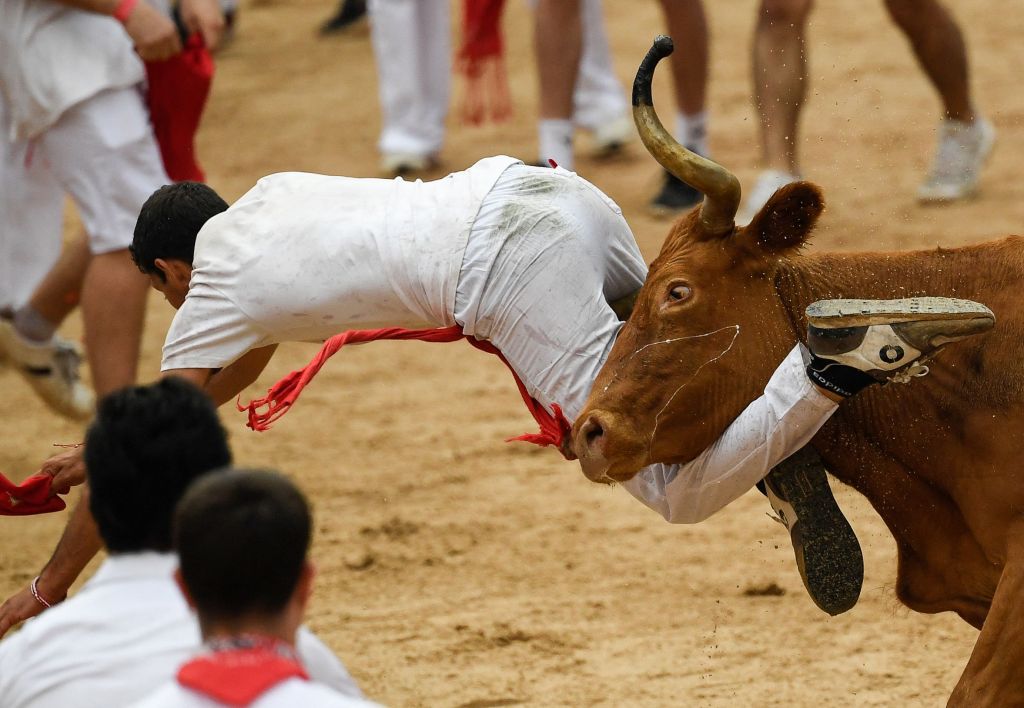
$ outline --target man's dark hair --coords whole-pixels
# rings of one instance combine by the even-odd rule
[[[228,209],[228,204],[212,189],[205,184],[194,182],[182,182],[161,187],[148,198],[142,207],[135,227],[133,241],[129,249],[136,265],[144,273],[165,277],[155,264],[156,258],[180,260],[192,264],[196,238],[203,225],[212,217]]]
[[[270,471],[233,470],[201,479],[191,486],[179,504],[174,517],[174,541],[184,582],[203,622],[230,620],[253,616],[274,616],[286,606],[299,581],[310,542],[311,520],[308,504],[299,490],[285,477]]]
[[[179,378],[169,377],[151,385],[129,387],[110,394],[100,402],[96,416],[86,435],[85,460],[90,488],[89,506],[103,540],[110,552],[170,551],[172,547],[171,528],[174,508],[188,487],[197,477],[231,464],[231,456],[225,433],[212,402],[202,390]]]

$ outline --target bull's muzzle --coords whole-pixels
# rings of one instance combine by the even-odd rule
[[[600,483],[620,482],[630,479],[642,465],[635,459],[635,455],[623,453],[634,446],[626,444],[628,436],[624,436],[623,426],[616,423],[616,416],[606,411],[594,410],[585,414],[575,427],[573,437],[573,447],[585,475],[589,480]]]

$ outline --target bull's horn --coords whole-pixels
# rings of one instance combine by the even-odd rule
[[[656,160],[674,176],[703,193],[705,197],[700,212],[700,222],[709,235],[723,235],[732,231],[741,193],[739,180],[723,167],[686,149],[665,130],[654,109],[651,88],[654,69],[659,61],[673,53],[674,46],[671,37],[659,35],[638,68],[633,87],[632,99],[634,120],[644,145]]]

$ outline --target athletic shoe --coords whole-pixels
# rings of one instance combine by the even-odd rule
[[[904,382],[929,373],[925,363],[946,345],[989,330],[995,325],[995,317],[989,308],[973,301],[938,297],[921,297],[895,300],[825,300],[814,303],[807,308],[808,328],[807,346],[812,356],[807,369],[808,376],[818,385],[843,396],[850,396],[871,383]]]
[[[406,176],[436,168],[439,163],[436,155],[430,154],[404,153],[384,153],[381,158],[380,168],[383,173],[391,177],[400,176]]]
[[[990,153],[995,139],[995,130],[991,123],[980,117],[971,123],[947,119],[942,121],[939,128],[939,142],[930,172],[918,191],[918,200],[923,203],[940,203],[972,197],[976,194],[981,169]]]
[[[632,118],[627,115],[623,115],[610,121],[601,124],[591,129],[591,145],[593,156],[597,158],[607,158],[619,153],[625,146],[635,138],[636,132]]]
[[[833,616],[851,609],[858,601],[863,581],[864,568],[863,557],[856,535],[834,499],[821,458],[809,444],[773,468],[764,479],[764,491],[779,521],[788,529],[801,579],[810,597],[819,608]]]
[[[342,0],[334,16],[329,19],[320,27],[320,35],[328,35],[340,32],[350,27],[361,20],[366,16],[366,0]]]
[[[750,222],[778,189],[786,185],[801,180],[800,176],[792,173],[770,169],[761,172],[746,200],[737,213],[736,224],[742,226],[749,224]]]
[[[79,378],[79,369],[83,357],[74,344],[56,336],[52,337],[49,342],[38,344],[25,339],[17,332],[9,319],[0,318],[0,348],[6,355],[10,364],[26,379],[43,401],[59,414],[74,420],[85,420],[91,417],[94,411],[94,394]]]
[[[697,190],[666,171],[664,177],[662,188],[649,204],[649,210],[652,215],[661,218],[673,217],[689,210],[702,201],[703,195]]]

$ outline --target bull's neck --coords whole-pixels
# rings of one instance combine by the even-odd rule
[[[992,259],[992,252],[973,247],[956,249],[889,253],[827,253],[806,255],[783,261],[775,275],[775,286],[797,339],[802,339],[806,326],[804,309],[816,300],[839,298],[888,299],[922,296],[956,297],[986,301],[985,294],[1022,278],[1021,262],[1010,264]],[[987,277],[979,278],[979,273],[985,273]]]

